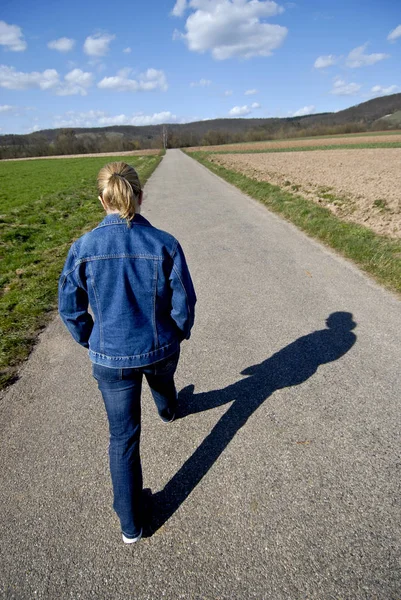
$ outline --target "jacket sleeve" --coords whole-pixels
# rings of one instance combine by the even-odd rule
[[[85,348],[89,348],[88,342],[93,326],[93,320],[91,316],[88,312],[88,294],[79,277],[78,270],[76,263],[75,249],[73,244],[70,249],[61,275],[59,280],[58,297],[59,315],[74,339],[76,341]]]
[[[194,322],[195,314],[196,295],[184,254],[180,244],[177,242],[176,250],[173,256],[173,264],[170,276],[170,284],[172,291],[172,305],[171,316],[175,322],[181,334],[181,339],[189,339]]]

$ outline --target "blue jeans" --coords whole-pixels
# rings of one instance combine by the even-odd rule
[[[142,488],[142,472],[140,456],[141,408],[140,400],[143,374],[149,385],[160,417],[164,420],[168,420],[175,414],[177,399],[174,377],[179,357],[179,351],[173,355],[154,364],[139,368],[125,368],[121,369],[105,367],[93,363],[93,375],[102,394],[109,422],[110,436],[109,452],[110,468],[114,497],[113,507],[119,517],[123,534],[127,537],[136,537],[140,533],[143,523]]]

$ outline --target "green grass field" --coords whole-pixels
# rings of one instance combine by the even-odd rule
[[[57,307],[57,285],[59,276],[70,245],[74,239],[95,226],[104,216],[96,188],[96,177],[100,168],[108,162],[120,160],[128,161],[136,167],[143,185],[161,160],[161,156],[149,156],[86,158],[0,162],[0,387],[13,380],[17,367],[28,355],[39,332],[48,321],[50,313]]]
[[[387,288],[401,294],[401,241],[378,235],[364,226],[343,221],[337,217],[328,209],[320,206],[302,197],[265,182],[260,182],[236,172],[210,162],[206,151],[188,154],[216,174],[237,187],[243,192],[265,204],[268,208],[290,221],[309,235],[319,240],[353,261]]]

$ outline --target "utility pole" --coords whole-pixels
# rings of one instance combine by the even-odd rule
[[[162,138],[163,148],[165,149],[167,148],[168,134],[167,126],[165,125],[163,125],[162,130]]]

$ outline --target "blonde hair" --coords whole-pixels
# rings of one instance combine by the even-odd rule
[[[99,193],[105,203],[110,209],[119,211],[121,217],[131,221],[135,215],[136,202],[139,198],[141,191],[141,186],[138,174],[134,168],[126,163],[122,162],[113,162],[105,165],[98,173],[97,181]]]

